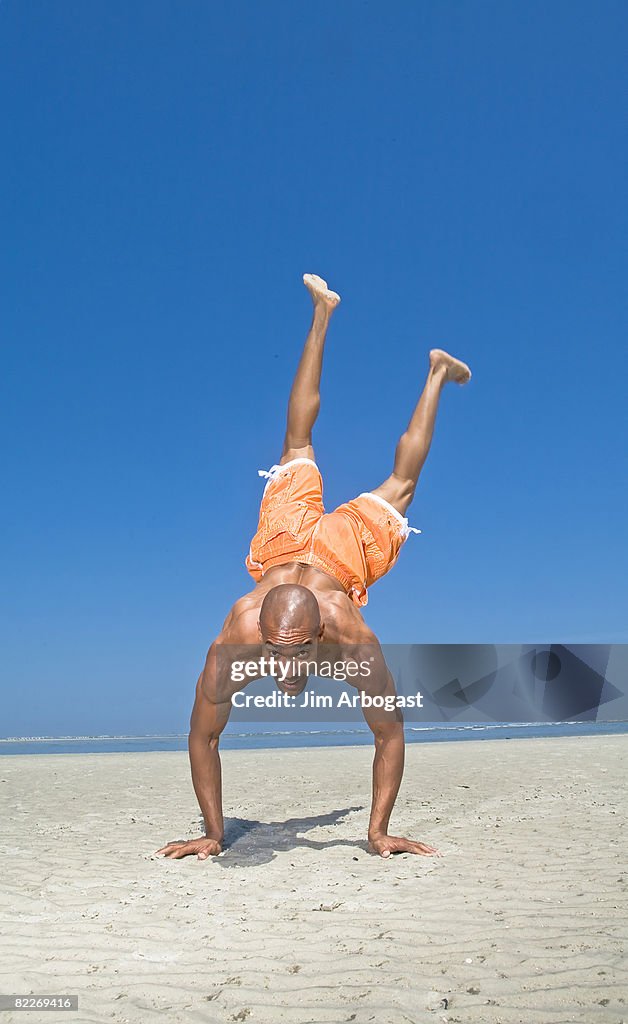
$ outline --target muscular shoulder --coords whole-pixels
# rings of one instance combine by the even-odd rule
[[[325,627],[325,639],[329,642],[344,645],[360,645],[378,642],[374,633],[365,623],[360,612],[345,595],[331,594],[325,602],[322,610]]]
[[[258,642],[258,630],[257,626],[259,617],[260,600],[251,595],[246,595],[234,604],[223,625],[218,641],[224,643],[235,643],[250,644]]]

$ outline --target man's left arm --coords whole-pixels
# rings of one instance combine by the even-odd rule
[[[368,833],[369,844],[372,850],[385,858],[396,852],[407,852],[423,855],[439,855],[439,851],[427,844],[389,834],[389,822],[402,779],[404,767],[405,745],[402,712],[395,705],[397,694],[392,676],[386,664],[380,645],[374,636],[368,645],[369,656],[365,659],[371,666],[369,675],[356,680],[357,688],[367,697],[381,696],[388,699],[389,708],[368,707],[368,700],[362,702],[362,711],[366,721],[374,735],[375,749],[372,780],[372,802]]]

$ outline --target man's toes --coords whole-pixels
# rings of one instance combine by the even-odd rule
[[[466,383],[470,380],[472,375],[469,368],[465,363],[461,363],[457,370],[455,378],[456,381],[461,384]]]
[[[303,280],[306,286],[314,288],[315,290],[326,291],[327,289],[327,282],[317,275],[311,274],[303,274]]]

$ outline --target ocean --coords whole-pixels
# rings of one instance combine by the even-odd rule
[[[420,726],[405,726],[406,743],[481,740],[488,741],[559,736],[611,735],[628,732],[628,722],[575,721],[551,723],[473,723],[458,724],[426,723]],[[128,735],[38,736],[0,738],[0,755],[41,754],[107,753],[187,750],[187,734],[173,734],[132,736]],[[317,730],[299,730],[231,731],[227,728],[221,738],[221,749],[250,749],[339,746],[373,744],[371,731],[365,726],[361,728],[329,728]]]

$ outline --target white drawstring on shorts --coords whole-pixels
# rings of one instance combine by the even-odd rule
[[[272,466],[270,470],[258,469],[258,475],[269,480],[274,478],[277,474],[279,470],[283,469],[284,467],[276,464]]]

